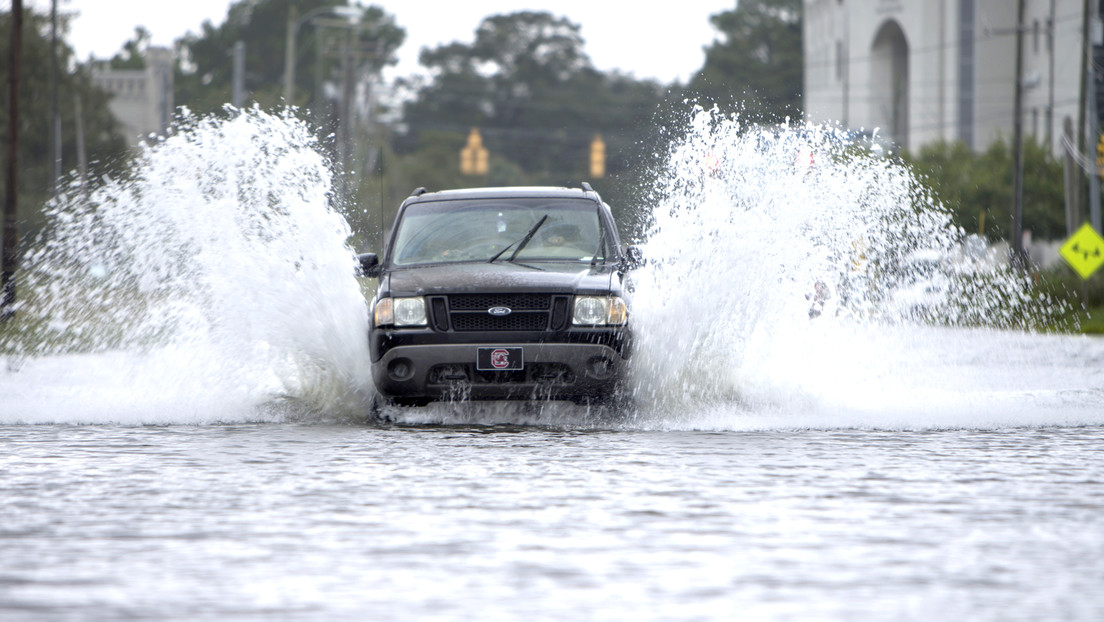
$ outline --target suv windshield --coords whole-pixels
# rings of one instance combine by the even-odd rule
[[[519,199],[473,199],[419,202],[408,206],[398,227],[392,254],[392,264],[398,266],[481,261],[604,261],[608,251],[607,236],[603,235],[597,206],[593,201],[580,199]]]

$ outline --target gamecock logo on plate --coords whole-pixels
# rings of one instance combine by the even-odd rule
[[[509,354],[508,350],[499,348],[492,351],[491,354],[491,365],[497,369],[506,369],[510,364]]]

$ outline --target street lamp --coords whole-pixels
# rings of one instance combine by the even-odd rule
[[[287,23],[287,30],[285,51],[284,94],[285,105],[291,105],[295,71],[296,41],[299,29],[303,24],[317,16],[327,12],[342,17],[349,19],[351,23],[360,17],[362,11],[356,7],[346,6],[328,6],[318,7],[308,12],[300,18],[296,19],[296,10],[293,5],[289,11]]]

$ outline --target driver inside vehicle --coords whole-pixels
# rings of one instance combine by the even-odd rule
[[[538,251],[553,257],[574,257],[591,252],[585,249],[586,243],[581,233],[579,226],[574,224],[558,224],[549,227],[543,234],[541,238],[542,249]]]

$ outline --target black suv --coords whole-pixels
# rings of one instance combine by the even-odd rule
[[[484,400],[553,399],[599,404],[614,400],[631,351],[630,304],[626,273],[641,262],[637,247],[623,248],[609,208],[587,183],[581,188],[483,188],[428,193],[420,188],[401,204],[382,258],[370,252],[359,256],[362,273],[380,280],[372,307],[369,339],[374,383],[383,399],[399,405],[422,405],[435,400],[464,399]]]

